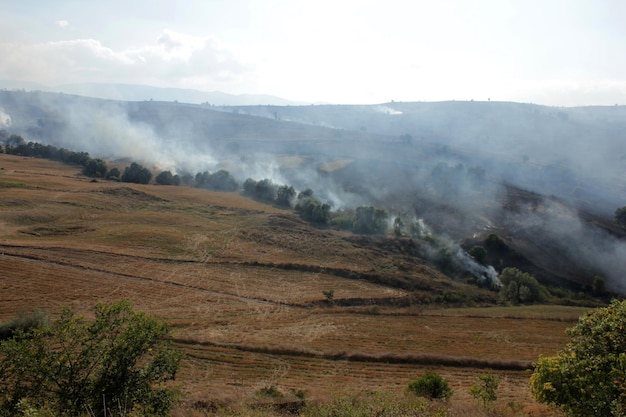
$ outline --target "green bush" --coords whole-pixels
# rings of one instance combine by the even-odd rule
[[[40,327],[43,327],[47,322],[45,315],[40,311],[35,311],[32,313],[22,313],[10,321],[0,324],[0,341],[12,338],[17,333],[24,332],[28,332]]]
[[[26,331],[16,331],[15,336],[0,343],[0,356],[4,359],[0,363],[0,416],[15,416],[24,404],[35,410],[51,410],[53,415],[76,416],[86,413],[96,416],[109,415],[111,408],[140,412],[144,415],[162,416],[167,415],[176,398],[176,393],[167,386],[166,382],[174,378],[179,366],[180,354],[170,346],[167,326],[141,313],[134,312],[128,303],[122,302],[112,305],[98,305],[95,309],[95,319],[89,322],[69,309],[63,310],[60,319],[50,325],[37,327]]]
[[[488,403],[495,401],[497,398],[497,390],[499,386],[500,382],[500,377],[497,377],[492,374],[486,374],[478,377],[478,383],[472,386],[469,391],[470,395],[482,403],[483,406],[486,407]]]
[[[424,397],[430,399],[447,399],[451,397],[453,393],[452,389],[449,386],[448,382],[436,372],[428,371],[421,377],[409,383],[408,387],[408,391],[411,392],[420,397]]]
[[[566,414],[573,417],[600,416],[626,416],[626,301],[614,301],[607,307],[593,310],[580,318],[577,324],[568,330],[571,340],[567,347],[555,356],[549,357],[540,357],[534,368],[530,381],[532,395],[540,402],[561,407]]]

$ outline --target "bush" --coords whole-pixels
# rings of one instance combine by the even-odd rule
[[[503,270],[499,277],[502,284],[501,291],[501,298],[514,304],[522,304],[545,301],[548,297],[548,292],[532,275],[521,271],[516,268],[510,267]]]
[[[568,330],[571,340],[563,351],[552,357],[542,357],[534,365],[534,371],[530,380],[531,394],[540,402],[561,407],[567,415],[574,417],[593,416],[626,416],[626,301],[614,301],[607,307],[593,310],[580,318],[577,324]]]
[[[499,386],[500,382],[500,378],[490,374],[478,376],[478,384],[472,386],[469,391],[470,395],[476,399],[482,402],[482,406],[486,407],[488,403],[495,401],[497,398],[497,390]]]
[[[418,396],[430,399],[447,399],[451,397],[453,392],[447,381],[436,372],[428,371],[421,377],[409,383],[408,387],[408,391],[413,393]]]
[[[120,171],[117,167],[112,167],[106,174],[104,179],[116,181],[120,181],[121,176],[121,172]]]
[[[137,163],[133,162],[130,166],[125,168],[123,175],[122,173],[121,181],[123,182],[143,184],[148,184],[152,178],[152,174],[148,169]]]
[[[13,338],[3,341],[0,345],[0,354],[4,360],[0,364],[0,416],[15,416],[20,406],[26,403],[36,408],[53,410],[55,415],[80,415],[86,412],[97,416],[109,414],[109,410],[103,407],[104,403],[114,407],[156,416],[166,416],[176,397],[174,392],[165,385],[168,380],[174,379],[180,360],[180,354],[170,347],[167,326],[141,313],[134,312],[128,303],[122,302],[112,305],[98,305],[95,309],[95,319],[90,322],[76,315],[69,309],[64,309],[59,320],[50,325],[17,332]]]
[[[12,338],[18,333],[23,332],[28,332],[41,327],[47,323],[47,319],[43,313],[39,311],[27,314],[25,313],[19,315],[15,318],[7,322],[0,324],[0,341]]]
[[[180,185],[180,178],[178,175],[174,175],[169,171],[163,171],[157,175],[155,179],[156,183],[160,185],[172,185],[176,186]]]

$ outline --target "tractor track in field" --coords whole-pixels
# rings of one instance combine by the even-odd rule
[[[417,353],[394,353],[390,352],[378,353],[367,353],[355,351],[316,351],[278,346],[274,347],[237,344],[228,344],[193,340],[191,339],[175,338],[172,342],[184,346],[197,346],[203,348],[219,348],[245,352],[282,356],[306,357],[310,358],[337,361],[364,362],[394,364],[402,364],[457,367],[462,368],[488,369],[499,370],[522,371],[532,369],[532,361],[522,360],[512,360],[490,359],[461,356],[453,356],[441,354]]]
[[[390,285],[389,278],[379,274],[373,273],[356,271],[349,269],[306,264],[250,261],[238,261],[220,260],[204,261],[145,256],[81,248],[75,248],[56,246],[40,246],[0,244],[0,256],[11,256],[43,262],[47,262],[61,266],[70,267],[114,275],[120,277],[157,283],[216,294],[230,296],[241,299],[297,308],[310,308],[326,304],[325,302],[299,303],[291,303],[264,298],[243,296],[238,294],[210,289],[199,286],[158,279],[103,268],[99,268],[87,264],[97,262],[92,258],[101,256],[114,265],[113,259],[153,262],[157,264],[211,266],[232,266],[253,268],[274,269],[331,275],[345,279],[362,281],[406,290],[405,285]],[[401,306],[411,302],[410,298],[406,296],[398,297],[354,298],[338,299],[333,302],[337,305],[346,306],[355,306],[372,304]],[[63,260],[61,256],[46,256],[51,253],[64,254],[70,254],[74,255],[74,260]],[[83,259],[85,264],[80,264]]]
[[[18,249],[49,251],[51,249],[57,250],[91,252],[112,255],[111,253],[92,250],[63,248],[57,247],[37,247],[0,244],[0,256],[17,258],[40,262],[89,271],[102,273],[122,278],[168,286],[172,287],[204,292],[233,298],[248,301],[253,301],[268,304],[302,309],[310,307],[301,304],[289,303],[262,298],[245,296],[238,294],[210,289],[199,286],[164,280],[109,270],[102,268],[96,268],[92,266],[81,265],[73,262],[55,259],[51,259],[47,257],[34,254],[21,253],[13,250]],[[158,262],[179,263],[198,263],[193,261],[178,261],[164,258],[160,259],[122,254],[113,254],[113,256],[118,256],[128,258],[149,260]]]

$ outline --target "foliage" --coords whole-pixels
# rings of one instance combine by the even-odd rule
[[[626,301],[613,301],[609,306],[590,311],[579,319],[578,323],[568,330],[571,340],[565,349],[551,357],[541,357],[534,367],[530,382],[532,395],[540,402],[559,406],[569,415],[574,417],[591,416],[622,416],[626,414]]]
[[[499,278],[502,283],[500,294],[501,298],[514,304],[524,304],[545,301],[547,298],[547,290],[537,281],[535,277],[530,274],[523,272],[516,268],[510,267],[504,269],[500,274]]]
[[[369,417],[373,416],[386,417],[404,417],[409,416],[432,417],[443,417],[448,415],[447,410],[442,406],[433,405],[423,398],[412,396],[399,397],[393,394],[387,392],[366,390],[356,395],[346,395],[338,397],[327,403],[317,404],[313,403],[306,406],[301,415],[309,417]]]
[[[83,170],[83,174],[87,176],[92,177],[104,178],[108,170],[106,162],[101,159],[89,159],[86,165]]]
[[[290,207],[293,200],[296,194],[295,190],[292,186],[282,185],[277,188],[276,200],[276,204],[280,206],[286,207]]]
[[[239,188],[239,184],[229,172],[225,170],[220,170],[213,173],[206,171],[202,173],[197,173],[195,179],[196,187],[205,188],[220,191],[234,191]]]
[[[468,252],[468,254],[474,258],[478,263],[482,264],[486,264],[487,258],[487,252],[485,248],[481,246],[477,245],[471,248]]]
[[[353,226],[353,230],[355,233],[370,234],[377,234],[384,233],[387,229],[387,220],[388,216],[387,212],[381,209],[370,206],[361,206],[356,208],[355,217],[355,221]]]
[[[470,388],[469,392],[472,397],[481,402],[484,407],[486,407],[488,403],[495,401],[497,398],[497,390],[499,386],[500,382],[500,377],[497,377],[492,374],[486,374],[478,377],[478,383]]]
[[[124,182],[143,184],[148,184],[152,178],[152,174],[148,169],[137,163],[133,162],[130,166],[125,168],[123,175],[122,173],[121,181]]]
[[[10,321],[0,324],[0,341],[12,338],[17,332],[28,332],[43,326],[48,322],[45,316],[41,311],[35,311],[31,313],[22,313]]]
[[[615,223],[616,223],[622,226],[626,227],[626,206],[619,208],[615,211],[615,215],[614,217]]]
[[[181,180],[179,176],[177,175],[173,175],[169,170],[167,171],[163,171],[156,176],[155,179],[156,183],[160,185],[172,185],[176,186],[180,185]]]
[[[420,397],[425,397],[429,399],[447,399],[451,397],[453,393],[452,389],[449,386],[448,382],[436,372],[428,371],[419,378],[409,383],[408,387],[408,391],[411,392]]]
[[[109,305],[98,305],[95,309],[95,319],[91,322],[77,315],[70,309],[64,309],[59,320],[50,325],[19,332],[12,338],[0,343],[0,355],[4,359],[0,364],[0,415],[15,415],[19,405],[25,401],[37,408],[45,407],[56,410],[56,414],[75,416],[87,411],[94,415],[102,415],[108,412],[106,404],[128,410],[139,410],[148,415],[166,415],[175,401],[175,393],[164,384],[174,378],[180,362],[180,354],[171,348],[168,337],[169,328],[155,319],[133,311],[127,301]]]
[[[257,181],[249,177],[244,183],[244,194],[257,200],[271,203],[275,203],[277,192],[277,185],[273,183],[270,179],[264,179]]]
[[[274,398],[280,398],[284,397],[284,394],[274,385],[269,385],[271,386],[264,387],[258,390],[257,393],[258,396]]]
[[[68,164],[73,164],[85,166],[91,159],[88,153],[84,152],[76,152],[61,148],[57,148],[51,145],[45,145],[32,141],[27,143],[21,136],[15,135],[11,135],[6,142],[5,152],[9,154],[49,159],[59,161]]]
[[[312,196],[308,196],[297,203],[295,209],[303,219],[314,223],[325,224],[329,222],[330,216],[330,206],[327,204],[322,204],[319,200]]]
[[[105,179],[119,181],[121,177],[121,173],[119,169],[117,167],[113,167],[106,173],[105,178]]]

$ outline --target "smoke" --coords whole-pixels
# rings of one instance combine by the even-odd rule
[[[540,205],[526,206],[513,213],[507,213],[505,223],[508,224],[512,239],[524,239],[529,241],[527,251],[537,263],[549,269],[557,268],[561,274],[577,277],[586,277],[589,285],[590,278],[596,275],[604,277],[608,289],[622,293],[626,292],[626,242],[608,231],[582,220],[577,212],[555,201],[543,201]]]
[[[11,125],[11,116],[6,113],[5,113],[4,109],[0,107],[0,128],[4,128],[12,126]]]
[[[446,247],[456,268],[467,271],[480,280],[499,283],[495,268],[479,264],[455,243],[493,227],[508,231],[512,242],[535,265],[561,276],[575,276],[580,283],[598,273],[606,278],[608,288],[626,292],[626,245],[622,238],[588,223],[567,207],[581,207],[599,214],[606,220],[616,208],[626,205],[625,154],[620,138],[626,126],[626,108],[560,109],[510,103],[391,103],[373,106],[258,106],[217,111],[207,107],[161,102],[116,102],[50,94],[0,92],[7,96],[0,109],[0,126],[10,126],[26,138],[89,153],[96,158],[135,160],[158,170],[192,173],[228,169],[241,182],[250,177],[293,186],[297,190],[312,189],[315,196],[336,210],[346,210],[369,204],[394,213],[410,213],[418,237],[448,236]],[[530,206],[512,210],[505,196],[503,182],[556,197],[564,204],[549,203],[540,198]],[[284,120],[298,120],[309,125],[289,123]],[[248,114],[264,114],[265,119]]]
[[[468,272],[482,283],[486,283],[493,286],[501,287],[502,285],[499,279],[497,271],[490,265],[483,265],[475,261],[468,253],[463,250],[459,245],[454,246],[452,253],[454,261],[458,268]]]

